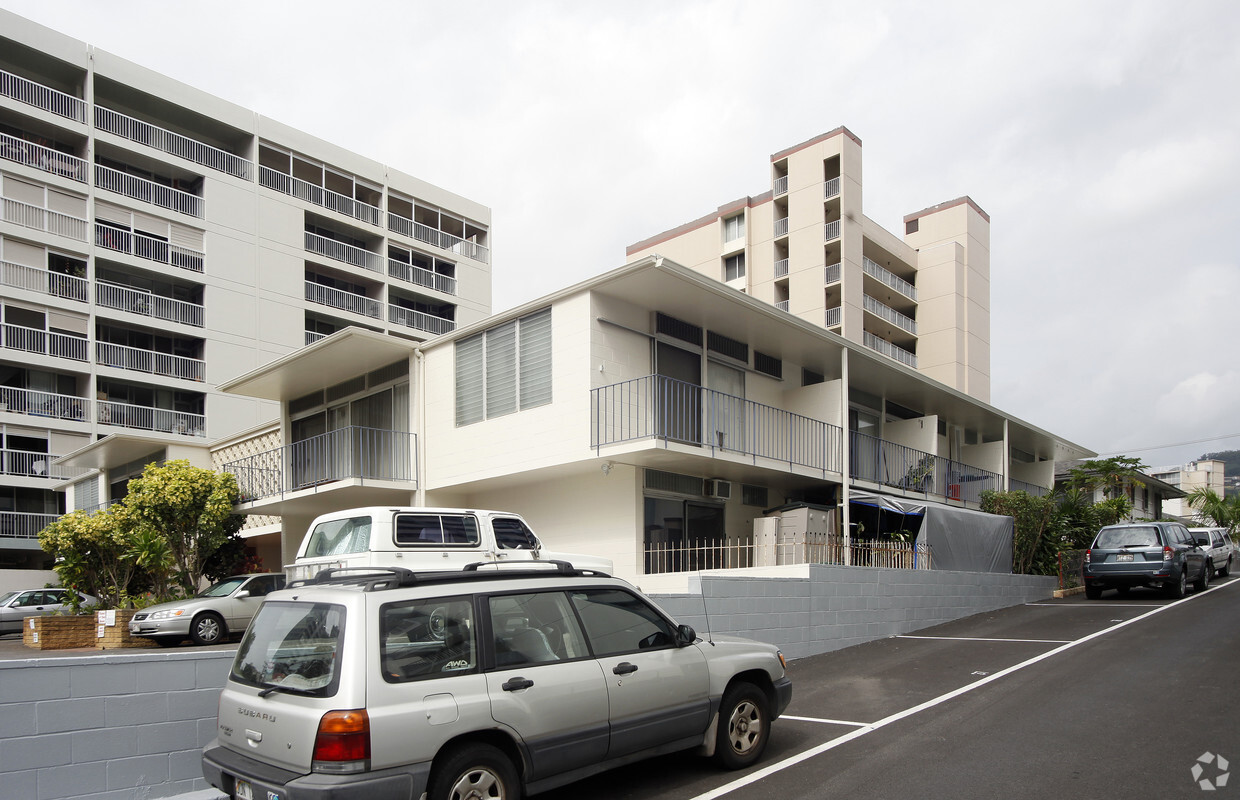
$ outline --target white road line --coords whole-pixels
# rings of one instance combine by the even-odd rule
[[[956,641],[997,642],[1065,644],[1072,640],[1053,640],[1031,639],[1001,638],[977,637],[949,637],[927,636],[905,635],[898,635],[892,638]]]
[[[1078,603],[1062,603],[1058,604],[1046,603],[1026,603],[1025,606],[1030,607],[1076,608],[1089,608],[1094,609],[1117,608],[1153,608],[1162,607],[1157,604],[1125,604],[1111,603],[1107,604],[1093,603]]]
[[[865,727],[871,724],[851,721],[817,718],[783,715],[778,719],[828,724],[842,725],[856,727]]]
[[[1197,592],[1184,599],[1157,607],[1150,611],[1057,647],[967,685],[855,730],[730,782],[713,790],[697,795],[689,800],[713,800],[745,787],[888,725],[934,707],[1080,645],[1140,621],[1186,602],[1190,602],[1213,591],[1240,583],[1240,581],[1231,581],[1202,592]]]

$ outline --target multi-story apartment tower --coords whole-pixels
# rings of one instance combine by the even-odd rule
[[[903,239],[878,225],[863,214],[862,141],[843,126],[771,156],[771,191],[721,206],[716,212],[629,246],[627,255],[630,260],[657,253],[866,346],[984,402],[989,402],[989,216],[967,196],[905,216]]]
[[[1211,490],[1221,499],[1226,493],[1225,461],[1202,459],[1182,465],[1157,467],[1146,471],[1150,475],[1180,489],[1187,495],[1196,490]],[[1165,499],[1162,504],[1163,513],[1192,520],[1197,514],[1197,509],[1190,505],[1185,497]]]
[[[51,461],[115,432],[127,434],[127,445],[107,453],[97,479],[75,483],[73,506],[85,508],[116,498],[144,463],[168,457],[184,444],[218,440],[276,417],[280,408],[270,402],[216,392],[215,386],[349,325],[419,342],[486,317],[491,310],[489,208],[0,10],[0,449],[0,570],[36,566],[43,558],[34,534],[64,509],[57,482],[89,473],[90,467],[59,468]],[[391,403],[360,410],[327,403],[297,420],[296,438],[349,425],[392,425]]]

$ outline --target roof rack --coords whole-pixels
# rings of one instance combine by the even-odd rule
[[[613,577],[606,572],[587,568],[578,568],[569,562],[561,560],[530,562],[474,562],[457,571],[446,570],[417,572],[403,567],[373,566],[337,567],[323,569],[313,577],[292,581],[284,588],[330,585],[358,585],[365,591],[375,591],[414,586],[503,579],[509,580],[548,577]]]

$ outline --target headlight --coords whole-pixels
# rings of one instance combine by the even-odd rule
[[[152,613],[150,617],[151,620],[156,620],[173,618],[181,616],[185,610],[180,608],[175,609],[163,610]]]

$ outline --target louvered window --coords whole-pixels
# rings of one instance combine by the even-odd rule
[[[552,399],[551,310],[546,309],[457,342],[455,348],[456,424],[460,426],[550,403]]]

